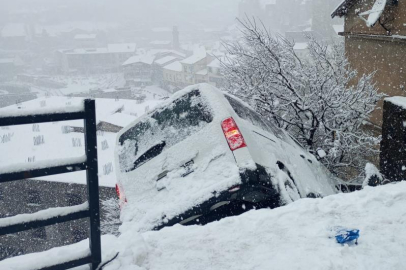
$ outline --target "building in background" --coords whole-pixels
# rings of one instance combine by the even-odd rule
[[[359,76],[376,72],[374,79],[379,90],[389,96],[405,95],[406,82],[406,29],[405,25],[406,19],[406,2],[394,0],[381,1],[369,0],[362,1],[352,0],[345,0],[335,9],[331,15],[333,17],[345,17],[344,31],[338,34],[345,37],[345,46],[346,54],[350,62],[351,67],[357,70]],[[371,121],[379,127],[382,123],[382,109],[383,101],[379,101],[377,109],[372,114]]]
[[[65,50],[58,50],[57,55],[61,72],[66,73],[93,73],[116,72],[120,69],[122,64],[129,58],[135,54],[136,50],[136,45],[133,43],[120,43],[118,44],[109,44],[105,47],[95,48],[81,48]]]
[[[126,86],[144,86],[152,84],[153,70],[152,64],[154,63],[155,56],[146,54],[148,55],[137,55],[133,56],[128,59],[122,64],[122,68],[126,82]]]

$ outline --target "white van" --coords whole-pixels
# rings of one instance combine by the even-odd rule
[[[158,229],[176,224],[190,224],[203,223],[229,215],[239,214],[249,209],[267,207],[274,208],[294,201],[300,198],[324,196],[337,193],[337,182],[326,170],[315,157],[304,149],[286,133],[255,112],[245,103],[206,84],[199,84],[180,91],[157,108],[143,116],[118,133],[116,152],[117,189],[122,204],[121,217],[122,221],[134,221],[140,230]]]

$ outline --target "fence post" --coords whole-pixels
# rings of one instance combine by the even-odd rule
[[[90,222],[90,248],[92,255],[91,269],[95,270],[101,262],[101,248],[100,225],[99,207],[98,178],[97,146],[96,123],[95,104],[95,100],[86,99],[84,103],[85,107],[85,119],[84,123],[85,133],[85,149],[87,157],[87,181]]]

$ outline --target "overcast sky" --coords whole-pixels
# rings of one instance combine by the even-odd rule
[[[239,0],[0,0],[0,7],[3,11],[44,10],[48,10],[47,20],[81,20],[106,21],[131,21],[139,23],[180,25],[189,23],[202,24],[210,26],[229,24],[233,22],[238,13],[238,6]]]

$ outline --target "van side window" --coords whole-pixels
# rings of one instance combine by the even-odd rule
[[[283,140],[285,139],[285,134],[271,122],[265,119],[257,113],[245,105],[233,98],[228,95],[224,95],[229,102],[231,106],[239,117],[262,129],[267,131],[273,134],[279,138]]]
[[[150,116],[137,124],[122,135],[119,139],[121,146],[119,149],[119,162],[121,172],[127,172],[133,170],[147,162],[165,150],[180,142],[204,128],[209,123],[213,120],[211,109],[198,90],[194,90],[183,96],[175,100],[170,104],[153,112]]]

